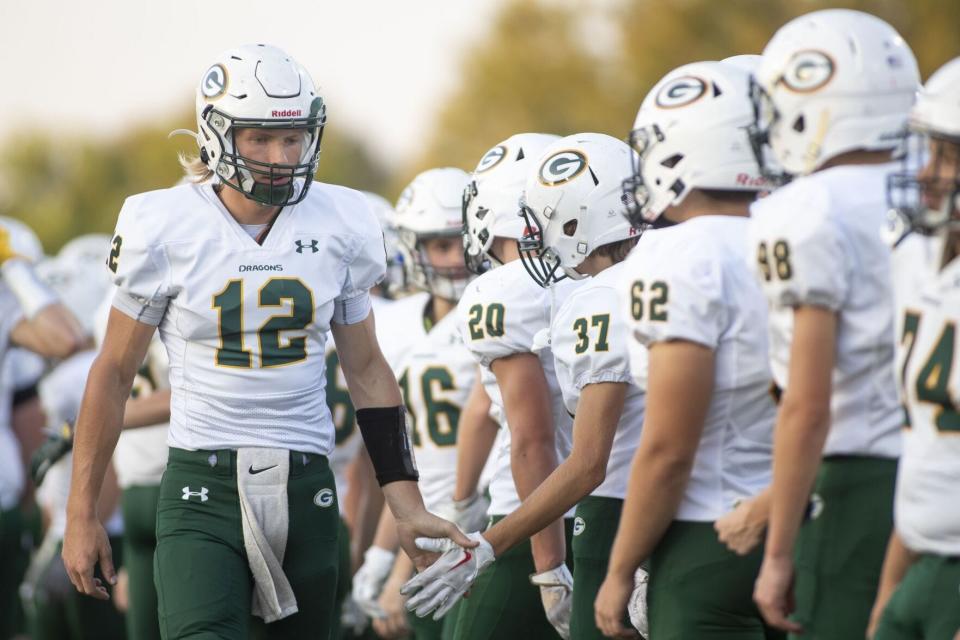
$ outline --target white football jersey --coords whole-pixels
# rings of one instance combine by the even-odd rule
[[[553,317],[550,334],[552,352],[555,360],[557,377],[567,412],[575,416],[581,394],[588,385],[600,383],[624,383],[628,385],[624,406],[613,441],[604,482],[590,494],[596,496],[623,499],[626,494],[630,466],[640,438],[645,406],[644,392],[634,384],[629,364],[627,319],[622,312],[619,291],[625,263],[620,263],[605,270],[572,292]]]
[[[770,306],[770,350],[773,373],[779,388],[787,389],[790,346],[793,332],[793,308],[802,304],[823,307],[836,312],[838,320],[831,404],[831,424],[823,455],[861,455],[892,458],[899,456],[903,417],[897,398],[894,371],[893,305],[889,246],[880,238],[887,210],[885,178],[894,165],[887,164],[871,166],[839,166],[800,178],[753,204],[750,237],[751,260]]]
[[[480,275],[468,285],[456,309],[458,327],[464,343],[481,367],[481,380],[498,414],[505,417],[502,396],[489,366],[494,360],[518,353],[536,352],[541,362],[551,391],[558,457],[563,460],[570,453],[572,442],[572,419],[566,411],[554,368],[553,356],[549,347],[535,348],[535,336],[549,329],[552,313],[582,281],[565,280],[549,288],[543,289],[531,279],[519,259]],[[489,511],[490,515],[505,515],[516,509],[520,504],[510,467],[509,432],[499,438],[497,457],[490,486],[491,504]],[[500,427],[508,427],[504,418]]]
[[[385,254],[379,225],[363,194],[343,187],[314,183],[303,203],[282,209],[262,246],[256,242],[227,211],[209,184],[190,184],[128,197],[120,214],[109,263],[119,289],[113,306],[141,321],[157,323],[169,357],[172,394],[169,445],[186,449],[272,447],[329,455],[334,445],[334,427],[325,400],[325,345],[336,302],[355,305],[385,274]]]
[[[960,315],[960,260],[955,259],[941,270],[942,240],[913,234],[904,240],[894,253],[894,276],[898,314],[896,335],[898,339],[897,364],[909,427],[903,431],[903,452],[899,463],[895,507],[896,528],[907,547],[916,552],[960,557],[960,411],[960,375],[957,370],[960,353],[956,336],[956,323]]]
[[[465,348],[458,332],[455,312],[451,311],[424,336],[414,341],[412,335],[408,338],[412,344],[400,368],[398,379],[410,417],[410,439],[420,477],[419,484],[426,508],[435,513],[440,513],[452,503],[456,474],[457,453],[456,444],[460,415],[475,381],[477,366],[470,352]]]
[[[625,264],[621,307],[633,331],[632,350],[671,340],[685,340],[706,346],[715,353],[715,375],[713,392],[689,482],[675,519],[691,521],[713,521],[732,509],[737,500],[756,495],[770,483],[775,405],[771,392],[772,379],[768,362],[766,331],[766,301],[746,261],[748,220],[743,217],[711,215],[697,217],[675,226],[645,232]],[[642,367],[633,372],[639,388],[648,389],[648,368]],[[677,400],[682,401],[683,389],[677,389]]]

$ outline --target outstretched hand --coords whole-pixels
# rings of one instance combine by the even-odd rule
[[[481,571],[492,563],[495,559],[492,547],[478,532],[464,536],[472,542],[471,548],[463,548],[449,539],[436,539],[418,538],[415,543],[423,552],[434,553],[443,552],[437,561],[407,582],[401,589],[401,593],[408,596],[407,609],[415,612],[417,616],[424,617],[433,612],[433,619],[438,620],[450,610],[454,605],[471,587]]]
[[[403,519],[397,518],[397,527],[401,546],[414,563],[418,571],[426,569],[437,559],[437,554],[440,549],[433,551],[419,547],[415,542],[417,538],[445,538],[459,547],[470,549],[476,547],[478,543],[470,537],[463,533],[456,525],[433,514],[424,509],[420,509],[408,518]]]

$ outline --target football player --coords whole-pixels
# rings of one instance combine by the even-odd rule
[[[168,464],[161,484],[155,562],[162,637],[179,637],[207,630],[220,637],[241,638],[248,634],[251,613],[266,623],[266,637],[301,637],[329,634],[335,597],[339,521],[334,480],[327,461],[336,437],[324,396],[326,338],[332,331],[365,442],[387,500],[396,517],[403,546],[417,562],[425,559],[412,542],[416,534],[445,532],[472,546],[455,526],[424,510],[409,449],[402,398],[395,380],[376,343],[368,290],[384,276],[384,245],[377,221],[360,192],[313,182],[325,120],[325,104],[304,68],[281,50],[268,45],[249,45],[223,52],[203,75],[196,93],[199,158],[183,160],[195,183],[129,197],[119,216],[108,264],[118,288],[102,348],[92,368],[77,426],[64,558],[73,585],[92,597],[109,598],[106,586],[92,575],[98,563],[108,584],[116,581],[109,544],[96,515],[95,499],[121,424],[123,404],[157,325],[170,358],[171,410]]]
[[[903,450],[898,470],[895,510],[895,528],[888,549],[868,637],[884,640],[928,640],[951,637],[960,630],[960,607],[956,606],[960,586],[960,470],[960,426],[958,378],[954,372],[956,357],[955,323],[960,315],[960,291],[957,280],[960,251],[960,57],[946,64],[927,81],[911,113],[910,128],[920,147],[918,156],[928,158],[919,173],[901,172],[890,178],[890,201],[904,217],[911,232],[893,253],[898,345],[897,370],[910,424],[903,434]]]
[[[463,199],[467,226],[481,222],[489,233],[476,235],[483,245],[483,257],[500,266],[481,275],[468,286],[456,311],[465,344],[481,367],[481,378],[490,398],[507,429],[502,430],[490,487],[492,524],[511,512],[555,469],[558,459],[569,453],[572,422],[563,406],[550,348],[536,349],[533,336],[549,327],[551,312],[574,286],[568,282],[544,290],[529,279],[519,258],[517,239],[523,235],[523,223],[517,214],[521,186],[531,166],[555,137],[538,134],[517,134],[490,149],[481,159]],[[558,518],[527,544],[518,545],[485,570],[473,587],[471,597],[460,608],[454,639],[465,640],[510,637],[551,638],[567,633],[573,579],[566,564],[567,552],[563,522]],[[497,191],[496,185],[515,185],[511,194]],[[476,260],[467,245],[467,264]],[[493,181],[493,171],[505,174]],[[488,171],[491,185],[487,194]]]
[[[769,483],[775,404],[769,392],[771,382],[765,333],[766,303],[745,259],[749,206],[763,187],[745,128],[753,120],[748,71],[740,64],[702,61],[677,68],[658,82],[642,102],[630,139],[639,159],[632,179],[624,184],[633,224],[652,224],[623,268],[622,309],[632,336],[631,349],[642,350],[631,361],[647,359],[647,366],[634,366],[633,376],[647,395],[642,437],[633,460],[627,494],[607,573],[595,605],[596,623],[607,636],[632,637],[623,621],[638,565],[649,562],[649,636],[699,640],[711,638],[764,639],[780,635],[767,628],[750,596],[761,558],[759,551],[743,558],[730,553],[719,540],[712,524],[739,500],[757,495]]]
[[[459,562],[461,554],[455,551],[423,572],[413,583],[425,587],[417,600],[445,609],[469,588],[478,573],[509,549],[562,517],[571,508],[576,506],[572,545],[574,558],[572,609],[569,632],[572,639],[603,638],[594,623],[593,602],[602,580],[625,492],[628,467],[640,436],[643,411],[643,393],[631,383],[626,344],[627,335],[617,295],[622,262],[640,235],[622,215],[622,183],[630,170],[630,148],[623,142],[601,134],[583,133],[560,139],[539,155],[527,180],[522,209],[529,235],[520,242],[521,258],[538,285],[548,287],[566,276],[574,280],[595,276],[569,294],[551,321],[549,341],[566,410],[574,417],[572,452],[519,507],[482,534],[483,542],[470,561],[449,569],[447,561]],[[542,177],[562,161],[571,167],[562,179],[546,181]],[[448,591],[443,601],[435,596],[440,590]]]
[[[775,382],[783,392],[779,408],[765,553],[755,597],[766,619],[776,627],[822,639],[864,637],[892,524],[893,491],[904,416],[898,403],[894,370],[894,321],[889,247],[878,232],[886,216],[885,183],[919,84],[917,65],[909,46],[888,23],[863,12],[838,9],[813,12],[792,20],[777,31],[764,50],[754,89],[757,122],[752,131],[759,163],[766,165],[766,150],[793,180],[753,206],[750,240],[754,268],[769,303],[770,355]]]

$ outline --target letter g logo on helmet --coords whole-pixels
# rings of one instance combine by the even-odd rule
[[[226,91],[227,81],[227,74],[225,68],[219,64],[215,64],[205,73],[201,84],[201,91],[205,98],[211,100],[220,96]]]
[[[539,172],[539,178],[541,183],[546,186],[556,186],[570,181],[582,173],[587,168],[587,158],[583,153],[573,150],[564,150],[556,153],[549,157],[542,165]]]
[[[794,53],[787,65],[782,77],[782,82],[787,89],[800,93],[807,93],[815,91],[826,85],[833,77],[835,70],[835,65],[831,57],[822,51],[814,50],[804,50]]]
[[[507,155],[506,147],[499,145],[486,152],[479,162],[475,170],[478,173],[487,171],[498,165]]]
[[[659,108],[670,109],[686,106],[696,101],[706,93],[707,85],[705,81],[695,76],[682,76],[672,80],[662,87],[656,96],[655,103]]]

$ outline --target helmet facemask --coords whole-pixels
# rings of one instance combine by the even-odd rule
[[[493,240],[489,228],[482,224],[486,218],[491,212],[486,208],[478,205],[475,213],[471,215],[470,210],[471,204],[478,195],[477,180],[471,180],[464,190],[462,204],[462,235],[464,250],[464,260],[467,269],[474,274],[479,275],[491,269],[492,265],[488,252]]]
[[[908,137],[900,171],[890,174],[887,180],[887,197],[891,212],[891,231],[897,242],[913,231],[926,235],[960,230],[960,139],[939,136],[935,137],[923,130],[912,132]]]
[[[322,134],[326,119],[324,102],[317,96],[312,102],[308,117],[283,120],[244,118],[234,118],[209,105],[202,114],[201,137],[207,137],[207,141],[202,141],[201,160],[213,168],[224,184],[242,193],[248,198],[268,206],[283,206],[296,204],[303,200],[314,177],[319,159]],[[301,156],[296,164],[262,162],[240,155],[237,149],[236,134],[238,129],[292,130],[300,131],[303,136]],[[219,158],[212,157],[215,152],[208,151],[211,133],[217,142],[221,153]],[[286,183],[276,183],[284,178],[290,178]],[[257,180],[258,176],[267,180]]]
[[[749,87],[750,98],[753,105],[754,120],[752,124],[747,126],[747,135],[761,175],[769,182],[772,189],[786,184],[794,177],[782,169],[775,161],[772,156],[772,150],[769,145],[770,139],[770,132],[780,119],[780,115],[769,95],[759,83],[751,75]],[[796,125],[801,126],[803,122]]]
[[[543,227],[536,213],[521,198],[519,214],[525,222],[525,231],[522,238],[518,242],[518,246],[521,262],[532,279],[540,286],[545,288],[566,278],[567,274],[562,267],[560,256],[549,247],[544,248],[543,233]]]

